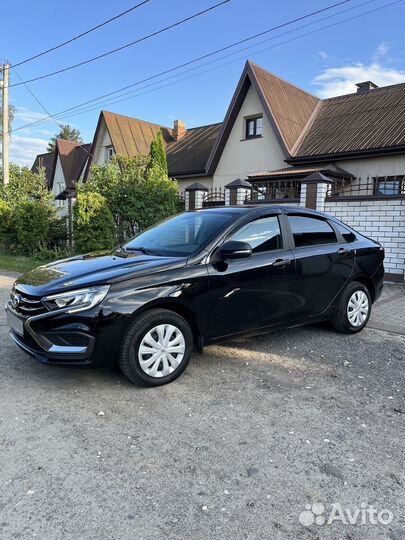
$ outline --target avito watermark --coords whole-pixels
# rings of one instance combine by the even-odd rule
[[[339,522],[346,525],[387,525],[391,523],[394,517],[392,512],[387,509],[378,509],[362,501],[359,507],[344,507],[339,503],[331,503],[329,511],[323,503],[305,504],[305,510],[299,514],[299,521],[303,526],[308,527],[314,525],[321,526],[333,524],[335,522]]]

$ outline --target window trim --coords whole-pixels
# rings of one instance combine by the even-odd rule
[[[106,163],[109,163],[114,156],[115,154],[115,150],[113,145],[108,145],[104,147],[106,148],[105,149]],[[110,150],[111,152],[111,157],[110,154]]]
[[[263,137],[263,134],[257,134],[257,122],[258,118],[263,120],[263,114],[258,114],[256,115],[244,117],[244,139],[241,140],[247,140],[261,138]],[[254,122],[254,133],[253,135],[249,135],[248,131],[248,127],[250,122]],[[263,122],[262,124],[262,133],[263,131]]]
[[[328,219],[321,216],[302,213],[296,213],[293,212],[285,214],[286,220],[286,224],[288,227],[290,237],[291,245],[291,249],[295,250],[308,249],[312,249],[321,246],[335,246],[341,243],[339,237],[336,230],[331,224]],[[336,242],[331,242],[301,246],[295,246],[294,236],[288,217],[301,217],[313,219],[327,223],[335,235],[336,239]]]
[[[277,253],[281,251],[291,250],[286,244],[287,243],[283,228],[282,218],[282,214],[271,214],[269,215],[260,215],[255,217],[249,221],[242,224],[237,228],[236,228],[231,231],[224,237],[222,242],[214,248],[214,250],[225,242],[232,238],[230,237],[244,227],[260,219],[265,219],[275,217],[278,221],[281,238],[281,241],[283,245],[281,248],[276,249],[257,252],[253,252],[253,247],[252,250],[252,254],[250,258],[266,254],[273,253]]]

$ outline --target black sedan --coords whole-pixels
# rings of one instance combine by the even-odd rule
[[[194,350],[201,351],[204,345],[235,335],[329,320],[337,331],[353,334],[363,329],[369,319],[372,303],[382,294],[384,251],[380,244],[360,234],[331,216],[295,207],[261,205],[214,208],[182,213],[150,228],[116,250],[77,256],[40,267],[22,276],[15,282],[6,308],[11,337],[18,346],[42,362],[67,366],[111,367],[118,361],[125,375],[133,382],[154,386],[171,382],[184,371]]]

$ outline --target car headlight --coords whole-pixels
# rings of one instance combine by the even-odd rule
[[[66,313],[73,313],[89,309],[100,303],[106,296],[110,288],[111,287],[108,285],[77,290],[48,296],[43,298],[42,301],[48,309],[53,310],[66,308]]]

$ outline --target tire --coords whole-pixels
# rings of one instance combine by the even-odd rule
[[[343,333],[353,334],[361,331],[366,325],[369,319],[371,312],[371,307],[372,303],[370,293],[366,286],[359,282],[355,281],[348,285],[342,294],[331,322],[336,331]]]
[[[120,351],[119,360],[120,367],[125,376],[133,383],[145,386],[160,386],[172,382],[182,374],[190,360],[193,349],[193,336],[189,325],[184,318],[174,312],[164,309],[153,309],[142,314],[133,321],[124,336]]]

